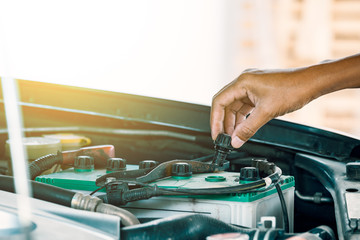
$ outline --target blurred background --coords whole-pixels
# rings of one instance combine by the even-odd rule
[[[19,79],[48,82],[149,96],[210,105],[212,96],[226,84],[231,81],[247,68],[278,68],[299,67],[320,62],[327,59],[339,58],[360,52],[360,1],[354,0],[225,0],[149,0],[109,1],[80,0],[46,1],[33,0],[23,1],[0,0],[0,76],[9,76]],[[360,90],[344,90],[320,98],[298,111],[287,115],[281,118],[323,128],[329,128],[360,136]]]

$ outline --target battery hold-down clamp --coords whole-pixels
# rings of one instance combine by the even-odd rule
[[[174,160],[165,162],[157,166],[151,168],[147,168],[135,170],[119,171],[107,174],[102,176],[96,180],[96,186],[103,186],[105,183],[107,178],[114,178],[117,180],[121,180],[134,181],[142,183],[148,183],[153,182],[160,179],[172,176],[172,169],[174,164],[185,163],[191,166],[192,173],[209,173],[217,171],[223,171],[229,169],[229,163],[226,159],[226,156],[231,152],[232,148],[230,143],[232,138],[226,134],[220,134],[215,141],[215,153],[212,162],[204,162],[193,160]]]

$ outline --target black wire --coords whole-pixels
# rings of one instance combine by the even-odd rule
[[[288,233],[289,233],[289,220],[288,213],[287,209],[286,204],[282,190],[278,181],[275,185],[277,192],[279,196],[280,201],[283,215],[284,227],[285,232]]]
[[[216,188],[189,189],[177,189],[159,188],[159,186],[142,183],[132,180],[118,180],[115,182],[121,182],[132,183],[139,186],[152,188],[153,190],[152,196],[178,195],[217,195],[224,194],[243,193],[247,193],[255,191],[264,191],[270,188],[271,185],[266,187],[267,184],[265,178],[249,183],[243,184],[235,186]],[[272,184],[276,183],[279,181],[281,174],[281,168],[276,167],[275,171],[266,178],[270,179]],[[91,195],[104,188],[107,184],[93,191],[90,195]],[[285,204],[286,218],[287,214],[286,206]],[[258,189],[264,187],[265,185],[265,189]]]
[[[179,190],[183,190],[182,192],[176,191],[177,192],[171,191],[175,189],[162,188],[160,185],[159,189],[161,191],[161,195],[165,196],[166,195],[202,195],[200,193],[190,193],[190,192],[185,192],[185,191],[189,190],[189,189],[179,189]],[[275,188],[275,184],[274,183],[270,184],[268,187],[260,188],[260,189],[255,188],[254,190],[240,190],[240,191],[233,191],[231,192],[230,191],[225,193],[221,193],[221,194],[233,194],[233,193],[262,193],[262,192],[265,192],[272,189]],[[218,195],[219,193],[215,193],[215,192],[209,192],[208,194],[203,194],[203,195]],[[216,188],[213,188],[215,190]],[[190,190],[193,190],[193,189],[190,189]],[[196,192],[198,189],[196,189]]]
[[[160,192],[167,192],[182,193],[185,195],[210,195],[225,194],[241,192],[248,192],[254,189],[261,188],[259,187],[263,187],[266,185],[265,181],[263,179],[250,183],[244,184],[236,186],[223,187],[219,188],[211,188],[191,189],[169,189],[159,188]]]
[[[172,192],[183,193],[189,195],[203,195],[224,194],[233,193],[240,192],[238,193],[245,192],[249,192],[258,188],[266,186],[266,183],[264,179],[261,179],[256,181],[236,186],[225,187],[219,188],[214,188],[192,189],[167,189],[159,188],[159,193],[168,192]],[[274,183],[278,182],[280,179],[281,173],[281,169],[277,167],[276,166],[275,172],[274,172],[267,177],[267,178],[271,179],[271,182]]]
[[[89,194],[90,196],[101,190],[107,186],[105,185],[103,186],[99,188],[98,188]]]
[[[155,196],[174,195],[216,195],[221,194],[242,193],[246,193],[254,191],[263,191],[259,188],[266,186],[266,183],[264,179],[262,179],[249,183],[243,184],[236,186],[225,187],[217,188],[213,188],[191,189],[171,189],[158,187]],[[279,181],[281,174],[281,169],[276,168],[275,172],[269,175],[268,178],[270,178],[273,183]],[[133,183],[133,184],[145,187],[153,187],[152,185],[146,184],[139,182],[131,180],[117,180],[118,182],[122,182]],[[98,191],[105,187],[106,185],[92,192],[92,194]]]
[[[271,183],[273,184],[271,184],[267,187],[261,189],[257,189],[246,191],[244,192],[249,193],[259,193],[267,191],[274,188],[275,186],[275,184]]]
[[[157,195],[212,195],[225,194],[249,192],[262,192],[267,190],[272,187],[270,186],[264,189],[255,190],[261,187],[265,186],[265,182],[262,180],[258,180],[258,181],[251,183],[236,186],[217,188],[190,189],[176,189],[160,188],[162,187],[157,188]],[[135,181],[127,181],[119,180],[115,182],[123,182],[130,183],[144,187],[155,187],[152,185],[146,184]],[[106,184],[98,188],[88,195],[92,195],[99,191],[107,186]]]

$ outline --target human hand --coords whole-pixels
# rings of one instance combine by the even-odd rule
[[[251,137],[255,134],[257,130],[270,120],[274,118],[296,110],[300,108],[315,98],[316,94],[309,85],[312,76],[308,74],[302,69],[279,70],[266,71],[262,70],[249,70],[244,72],[240,76],[217,93],[213,98],[210,121],[212,133],[212,137],[214,141],[219,133],[224,132],[232,136],[232,141],[231,143],[234,148],[239,148]],[[246,118],[249,113],[250,115]]]

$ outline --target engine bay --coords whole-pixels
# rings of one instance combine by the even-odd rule
[[[359,176],[360,140],[331,132],[280,120],[272,120],[240,149],[231,149],[227,138],[212,142],[208,125],[209,107],[137,96],[25,81],[20,81],[21,103],[24,119],[24,140],[29,158],[29,169],[33,196],[31,203],[33,216],[31,225],[26,230],[18,227],[16,197],[11,164],[8,137],[5,121],[1,121],[0,137],[1,165],[1,213],[7,224],[0,231],[0,238],[17,239],[25,230],[36,239],[64,239],[76,237],[90,239],[227,239],[225,234],[238,234],[230,239],[287,239],[293,237],[304,239],[357,239],[360,235],[360,213],[358,207],[360,185]],[[3,110],[0,119],[5,119]]]

